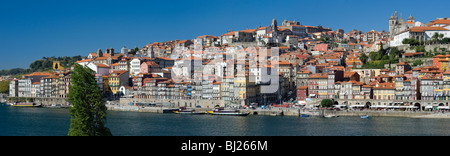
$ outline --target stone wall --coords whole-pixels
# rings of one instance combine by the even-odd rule
[[[31,102],[36,104],[37,105],[41,105],[44,107],[52,106],[53,105],[60,104],[63,106],[69,106],[70,104],[71,103],[67,102],[65,98],[51,98],[33,97],[7,97],[7,103],[22,102]]]
[[[450,44],[435,44],[433,45],[425,45],[425,50],[428,52],[434,52],[434,50],[436,47],[438,52],[439,52],[441,47],[446,49],[446,51],[450,51]],[[416,52],[414,48],[412,49],[411,50],[409,45],[401,45],[396,47],[400,50],[406,51],[404,52],[409,53],[414,53]]]
[[[217,105],[221,106],[219,107],[224,107],[225,101],[221,100],[206,100],[186,99],[179,100],[169,99],[147,99],[129,98],[121,98],[120,101],[120,105],[130,105],[130,103],[153,103],[163,105],[169,107],[181,107],[185,106],[190,107],[195,107],[199,106],[202,108],[213,108]]]
[[[438,44],[436,45],[427,45],[425,46],[425,50],[429,52],[432,51],[430,52],[434,52],[435,47],[439,53],[440,50],[441,52],[440,48],[444,48],[445,50],[443,51],[449,51],[450,49],[450,44]]]
[[[328,114],[335,114],[341,116],[355,116],[368,115],[374,117],[413,117],[422,116],[426,115],[433,114],[433,112],[427,112],[423,111],[419,112],[409,111],[341,111],[327,110],[323,113]]]
[[[234,43],[229,43],[229,45],[240,46],[242,45],[244,48],[253,47],[257,47],[257,42],[232,42]]]
[[[417,60],[420,60],[424,63],[418,67],[427,66],[433,66],[433,58],[426,58],[420,57],[422,58],[400,58],[399,61],[400,62],[408,61],[411,62],[410,64],[412,67],[412,62],[413,62]],[[395,67],[395,66],[396,65],[392,66]]]

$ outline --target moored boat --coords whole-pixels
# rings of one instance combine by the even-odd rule
[[[174,112],[174,113],[179,114],[183,114],[198,115],[202,115],[207,113],[205,112],[196,112],[196,111],[191,109],[179,108],[179,110],[175,111]]]
[[[175,108],[176,109],[167,108],[169,109],[163,109],[163,113],[176,113],[174,112],[179,110]]]
[[[301,114],[300,118],[301,117],[310,117],[310,115],[306,114]]]
[[[240,112],[237,110],[225,110],[218,108],[213,111],[207,111],[212,115],[219,115],[234,116],[246,116],[250,114],[249,112]]]
[[[33,103],[30,103],[23,102],[19,103],[15,103],[10,106],[19,107],[41,107],[41,105],[37,105]]]
[[[337,115],[326,115],[323,117],[329,118],[340,117]]]
[[[368,115],[361,115],[360,117],[366,119],[371,117]]]

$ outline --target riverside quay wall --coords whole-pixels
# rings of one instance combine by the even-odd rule
[[[209,108],[213,108],[217,105],[221,106],[219,107],[224,107],[226,103],[222,100],[208,100],[200,99],[202,100],[196,99],[149,99],[129,98],[120,98],[120,105],[132,105],[135,103],[149,103],[162,105],[165,107],[177,107],[175,108],[182,107],[194,107]]]
[[[67,99],[65,98],[57,98],[39,97],[7,97],[6,99],[7,103],[22,102],[29,102],[33,103],[37,105],[40,105],[44,107],[48,107],[53,105],[60,104],[63,106],[68,106],[71,104],[65,100]]]
[[[424,116],[432,114],[436,114],[434,112],[418,111],[344,111],[340,111],[328,110],[323,113],[325,114],[335,114],[341,116],[358,116],[367,115],[375,117],[417,117]]]

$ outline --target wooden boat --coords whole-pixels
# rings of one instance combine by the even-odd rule
[[[301,117],[310,117],[310,115],[306,114],[301,114],[300,118]]]
[[[337,115],[326,115],[323,117],[329,118],[340,117]]]
[[[246,116],[250,114],[249,112],[242,113],[237,110],[226,110],[216,109],[213,111],[207,111],[212,115],[219,115],[234,116]]]
[[[166,113],[176,113],[174,112],[179,110],[175,108],[176,109],[172,109],[168,108],[170,109],[163,109],[163,113],[165,114]]]
[[[16,103],[12,104],[12,106],[17,107],[41,107],[41,105],[36,105],[33,103],[27,103],[24,102],[20,103]]]
[[[195,112],[195,110],[190,109],[186,109],[180,108],[179,110],[175,111],[174,112],[174,113],[179,114],[183,114],[198,115],[203,115],[207,113],[205,112]]]
[[[273,112],[269,115],[272,116],[282,116],[285,114],[282,112]]]

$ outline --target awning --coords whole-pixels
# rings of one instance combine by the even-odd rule
[[[432,106],[428,105],[430,106],[425,106],[425,109],[432,109],[434,107]]]
[[[349,107],[365,107],[365,105],[352,105]]]
[[[298,104],[301,105],[306,105],[306,101],[298,101]]]
[[[386,108],[386,106],[384,105],[373,105],[375,106],[371,106],[371,108]]]
[[[438,106],[437,109],[450,109],[450,106]]]

